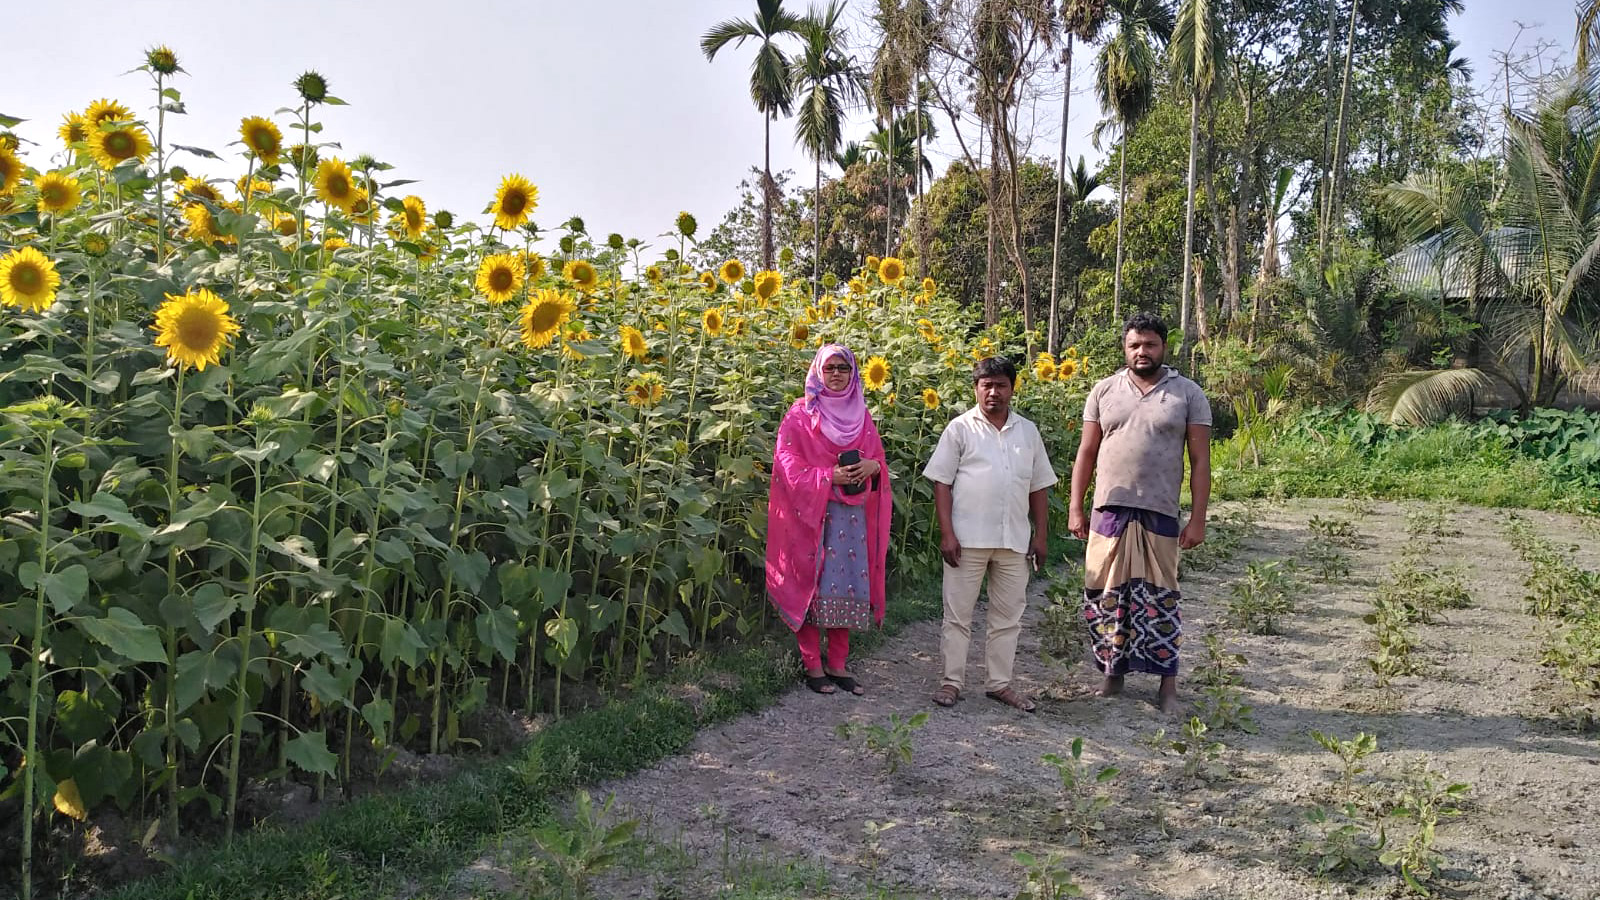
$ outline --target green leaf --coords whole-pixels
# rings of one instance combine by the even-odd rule
[[[470,594],[476,594],[480,592],[489,574],[490,564],[488,557],[481,551],[474,551],[470,554],[464,553],[458,549],[451,549],[446,559],[446,563],[449,573],[457,582],[456,587]]]
[[[0,127],[13,128],[27,119],[6,114],[0,114]]]
[[[72,744],[80,745],[102,737],[112,729],[115,723],[111,711],[86,691],[65,690],[56,696],[55,720],[60,731]]]
[[[327,749],[325,733],[315,731],[307,731],[288,741],[285,746],[286,755],[288,759],[304,771],[329,775],[335,775],[338,758]]]
[[[174,698],[179,713],[187,710],[206,695],[208,691],[227,686],[237,676],[237,668],[208,651],[194,650],[179,656],[176,669]]]
[[[515,611],[507,604],[481,612],[476,620],[476,633],[483,643],[493,647],[504,660],[513,661],[516,653],[517,619]]]
[[[97,743],[89,743],[76,754],[72,766],[72,779],[76,784],[85,808],[92,808],[106,798],[114,796],[133,776],[133,759],[128,753],[115,751]]]
[[[39,584],[43,589],[57,615],[64,615],[86,596],[88,585],[88,571],[83,565],[75,564],[57,572],[45,574],[39,578]]]
[[[77,624],[89,637],[134,662],[164,663],[168,660],[159,635],[156,629],[140,621],[134,613],[121,607],[110,609],[104,619],[80,619]]]
[[[665,632],[676,637],[685,645],[692,644],[693,640],[688,628],[679,610],[674,610],[653,629],[652,634]]]
[[[307,668],[302,680],[303,686],[322,703],[327,706],[341,705],[354,709],[354,705],[350,700],[350,688],[354,685],[347,685],[344,678],[337,676],[324,665],[318,661]]]
[[[70,511],[86,519],[103,519],[106,523],[105,530],[143,542],[148,542],[154,536],[154,530],[132,516],[125,502],[115,495],[103,491],[97,493],[87,502],[73,502],[67,506]]]
[[[380,642],[380,657],[386,669],[399,660],[409,667],[415,667],[424,656],[427,648],[425,643],[417,632],[409,623],[397,618],[385,619]]]
[[[307,569],[319,570],[321,565],[311,541],[302,535],[292,535],[281,540],[263,539],[261,544],[268,549],[286,556]]]
[[[304,633],[295,635],[284,642],[284,649],[288,652],[306,659],[314,659],[324,656],[336,662],[343,662],[347,657],[346,648],[341,636],[320,623],[314,623]]]
[[[208,634],[215,633],[217,627],[237,610],[241,608],[241,596],[227,592],[220,584],[211,581],[198,589],[193,598],[193,614]]]
[[[578,627],[576,621],[570,618],[558,616],[545,623],[545,631],[547,635],[559,649],[560,655],[563,660],[569,656],[576,644],[578,635]]]
[[[380,745],[389,743],[388,732],[394,718],[394,708],[390,702],[381,698],[372,700],[363,705],[360,710],[362,717],[372,731],[375,739]]]

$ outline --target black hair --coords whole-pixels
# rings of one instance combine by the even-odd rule
[[[1158,317],[1149,313],[1140,312],[1128,319],[1122,331],[1122,336],[1125,340],[1127,333],[1134,331],[1156,333],[1165,344],[1168,338],[1168,326]]]
[[[975,364],[972,383],[976,384],[985,377],[1005,377],[1015,386],[1017,369],[1014,363],[1009,359],[998,357],[986,357]]]

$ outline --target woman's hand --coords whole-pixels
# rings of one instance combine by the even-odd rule
[[[832,468],[831,479],[831,483],[837,486],[850,485],[856,483],[853,473],[854,466],[849,466],[837,465]]]
[[[858,482],[864,482],[878,474],[882,469],[882,465],[875,459],[867,458],[862,460],[851,468],[855,469],[858,478]]]

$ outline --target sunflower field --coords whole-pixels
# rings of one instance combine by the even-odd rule
[[[7,137],[0,151],[0,806],[26,894],[41,827],[68,827],[106,805],[170,833],[209,821],[233,834],[242,781],[290,778],[339,783],[375,774],[395,747],[438,754],[471,747],[470,717],[489,706],[560,714],[564,684],[634,684],[676,655],[758,631],[767,613],[761,588],[767,482],[774,432],[820,342],[840,341],[857,351],[890,459],[897,508],[891,572],[938,571],[930,493],[919,471],[941,427],[970,400],[970,364],[981,355],[1023,355],[1026,335],[1003,325],[990,329],[900,259],[866,259],[857,277],[824,291],[784,271],[749,272],[739,260],[700,260],[694,217],[682,213],[657,248],[616,235],[596,240],[576,218],[551,231],[534,227],[538,188],[518,174],[486,176],[482,223],[434,213],[376,158],[338,159],[319,121],[341,104],[316,72],[297,78],[291,107],[242,119],[235,141],[215,150],[164,143],[166,121],[183,110],[176,57],[157,47],[144,63],[155,104],[147,117],[112,99],[66,115],[57,133]],[[1087,364],[1073,356],[1030,361],[1017,402],[1043,429],[1061,467],[1069,462]]]

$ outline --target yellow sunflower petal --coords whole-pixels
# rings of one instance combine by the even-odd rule
[[[52,261],[33,247],[24,246],[0,257],[0,302],[9,307],[18,307],[39,314],[50,307],[60,283],[60,277]]]
[[[239,323],[230,315],[227,304],[208,289],[197,289],[182,295],[166,294],[166,300],[158,309],[156,315],[156,345],[165,348],[171,361],[181,366],[204,370],[208,364],[218,364],[222,350],[228,347],[240,329]]]

